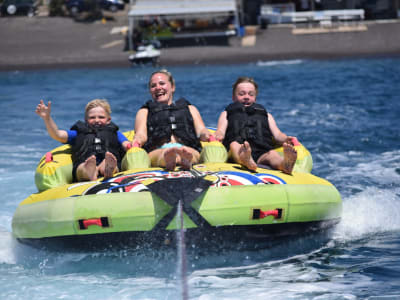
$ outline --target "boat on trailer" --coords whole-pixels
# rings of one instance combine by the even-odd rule
[[[149,44],[147,45],[143,45],[138,47],[136,52],[129,55],[128,59],[132,64],[133,65],[138,65],[143,64],[150,63],[154,66],[157,66],[159,63],[161,52],[160,50],[156,48],[153,44]]]

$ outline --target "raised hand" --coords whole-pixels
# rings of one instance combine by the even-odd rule
[[[40,102],[37,106],[35,112],[37,114],[42,118],[45,119],[49,117],[51,112],[51,101],[48,101],[47,107],[46,105],[45,105],[43,100],[40,100]]]

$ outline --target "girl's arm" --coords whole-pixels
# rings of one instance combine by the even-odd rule
[[[215,133],[215,137],[218,141],[222,141],[224,139],[226,131],[228,124],[227,117],[227,113],[228,112],[224,111],[220,114],[218,121],[217,129]]]
[[[44,121],[46,127],[49,134],[53,139],[58,141],[62,143],[67,143],[68,139],[68,135],[67,131],[63,130],[59,130],[58,127],[52,118],[50,114],[51,112],[51,101],[49,101],[47,107],[41,99],[40,102],[36,108],[35,113],[39,115]]]
[[[191,113],[193,120],[196,133],[199,138],[200,136],[200,140],[205,142],[209,141],[210,135],[210,134],[207,128],[206,128],[201,116],[198,110],[195,106],[191,105],[189,105],[189,109]]]
[[[117,132],[118,140],[124,150],[127,151],[132,147],[132,145],[131,143],[122,132],[118,131]]]
[[[142,108],[137,112],[135,120],[135,135],[133,139],[132,144],[133,146],[136,142],[140,147],[145,144],[148,138],[147,135],[147,125],[148,109],[146,108]]]
[[[285,142],[291,142],[291,141],[293,137],[289,136],[288,137],[285,133],[281,132],[276,123],[273,117],[269,112],[268,114],[268,119],[269,125],[271,132],[273,135],[276,142],[281,145]]]

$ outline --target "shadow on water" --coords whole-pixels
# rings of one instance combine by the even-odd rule
[[[320,248],[327,244],[331,238],[332,230],[327,230],[307,235],[294,236],[279,238],[265,242],[262,247],[256,249],[253,247],[250,248],[243,245],[237,248],[221,244],[219,248],[215,248],[210,251],[206,246],[197,248],[188,246],[188,266],[191,271],[199,269],[208,268],[235,267],[251,265],[271,260],[277,260],[301,254],[305,254]]]
[[[27,269],[36,269],[39,267],[41,273],[51,275],[77,273],[105,274],[117,277],[121,275],[138,276],[145,276],[170,277],[175,275],[177,258],[175,249],[169,249],[155,250],[139,248],[113,249],[102,250],[98,251],[94,250],[88,251],[77,251],[43,248],[39,249],[28,245],[22,244],[15,240],[13,247],[16,263]]]
[[[28,269],[35,269],[39,268],[41,273],[50,275],[88,272],[100,274],[106,273],[111,276],[153,276],[172,279],[176,279],[179,261],[177,244],[172,244],[159,248],[152,248],[144,246],[102,249],[98,251],[94,249],[89,250],[75,251],[50,248],[43,247],[39,249],[19,242],[13,239],[12,247],[16,263]],[[284,259],[296,255],[308,253],[324,246],[331,238],[331,230],[316,233],[305,236],[282,238],[270,241],[264,244],[265,247],[257,249],[248,249],[243,245],[229,245],[222,243],[217,247],[210,248],[206,244],[200,245],[186,244],[185,251],[186,264],[188,273],[208,268],[239,267],[265,262],[271,260]]]

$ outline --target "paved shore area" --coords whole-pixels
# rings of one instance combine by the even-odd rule
[[[210,45],[163,48],[160,60],[160,65],[191,64],[242,63],[281,59],[310,58],[318,58],[323,59],[349,57],[394,56],[400,56],[400,20],[388,20],[386,21],[364,22],[356,25],[327,28],[295,28],[290,25],[275,25],[263,30],[259,29],[255,32],[242,38],[236,37],[230,38],[228,45]],[[128,52],[123,51],[125,44],[124,36],[117,30],[129,23],[126,15],[117,18],[111,18],[104,22],[98,21],[91,23],[76,22],[72,19],[67,17],[26,17],[0,18],[0,70],[14,70],[89,67],[129,67]]]

